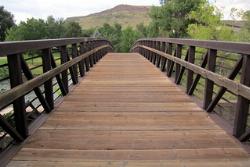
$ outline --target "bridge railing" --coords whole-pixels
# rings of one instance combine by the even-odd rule
[[[67,38],[63,39],[39,40],[30,41],[10,42],[0,42],[0,86],[1,90],[0,99],[0,152],[5,150],[10,144],[22,142],[29,135],[29,131],[35,121],[40,116],[51,112],[54,108],[54,104],[60,101],[61,97],[65,96],[69,93],[71,86],[77,84],[80,77],[84,77],[85,73],[92,67],[108,52],[112,51],[112,47],[110,42],[104,39],[84,38]]]
[[[131,51],[138,52],[149,60],[164,72],[166,72],[168,77],[174,77],[174,83],[184,85],[188,95],[197,97],[202,103],[204,110],[208,112],[215,112],[233,124],[233,135],[243,141],[249,140],[250,136],[250,119],[249,114],[250,86],[250,43],[241,43],[217,41],[206,41],[186,39],[155,38],[153,39],[141,39],[137,41]]]

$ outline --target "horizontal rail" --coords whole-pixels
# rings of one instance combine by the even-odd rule
[[[250,55],[250,48],[249,50],[250,45],[249,43],[239,42],[218,41],[204,40],[185,39],[171,38],[148,38],[150,39],[144,38],[146,39],[141,39],[136,42],[150,41],[165,42],[170,43],[183,45],[194,46],[203,48],[207,48],[212,49],[224,51],[235,53]]]
[[[138,52],[162,70],[163,72],[166,71],[168,78],[175,74],[175,84],[183,84],[182,78],[185,78],[186,86],[186,93],[191,96],[195,94],[197,97],[203,100],[203,109],[209,112],[215,111],[216,107],[220,105],[220,100],[222,99],[230,103],[231,100],[236,101],[235,106],[231,106],[231,110],[235,110],[233,117],[234,121],[233,133],[238,139],[246,141],[246,136],[250,138],[249,129],[248,121],[250,98],[250,43],[229,42],[219,41],[208,41],[185,39],[163,38],[151,38],[147,39],[141,39],[136,42],[131,50],[132,51]],[[202,92],[198,89],[204,89],[203,99],[202,99],[201,94],[197,95],[195,91]],[[233,93],[233,97],[227,95],[227,92]],[[203,88],[198,87],[202,82]],[[201,54],[200,49],[202,49],[204,53]],[[185,57],[182,52],[186,52]],[[186,69],[188,73],[184,73]],[[201,81],[201,77],[205,79]]]
[[[0,97],[0,109],[3,108],[11,103],[15,100],[29,92],[35,88],[40,86],[44,83],[51,78],[55,77],[57,75],[66,70],[70,67],[76,64],[82,60],[83,59],[94,53],[103,49],[103,48],[110,47],[110,45],[105,45],[100,47],[99,47],[87,52],[84,54],[69,61],[64,64],[57,67],[33,79],[26,82],[25,83],[15,87],[12,89],[1,94]]]
[[[6,42],[0,42],[0,57],[3,57],[7,55],[15,54],[28,51],[31,50],[36,50],[43,49],[60,46],[67,45],[84,42],[95,41],[108,41],[103,39],[87,38],[62,38],[60,39],[53,39],[35,40],[22,41]]]
[[[32,122],[42,115],[51,112],[53,109],[59,96],[65,96],[71,91],[70,86],[78,84],[79,80],[79,77],[84,77],[86,72],[87,72],[104,56],[113,49],[111,43],[105,39],[85,38],[67,38],[65,39],[37,40],[30,41],[8,42],[4,42],[0,43],[0,56],[6,56],[6,62],[3,68],[6,68],[5,72],[8,79],[7,86],[11,88],[0,95],[0,110],[1,110],[9,106],[13,113],[12,123],[9,118],[9,113],[5,114],[0,114],[0,124],[1,132],[7,133],[15,142],[20,143],[28,137],[29,133],[29,127],[33,126]],[[34,67],[29,60],[40,57],[42,59],[36,60]],[[54,78],[59,88],[54,88],[55,84],[53,84]],[[36,69],[40,67],[33,76],[32,70]],[[25,57],[28,52],[32,58],[27,58]],[[1,140],[8,140],[6,136],[0,139]],[[60,95],[58,95],[54,92],[60,92]],[[61,59],[60,63],[55,61]],[[31,100],[31,102],[27,102],[27,99]],[[1,150],[6,149],[1,146]],[[58,58],[54,56],[60,56]],[[37,104],[30,103],[32,102]]]
[[[220,75],[205,69],[196,65],[183,60],[172,56],[173,55],[167,54],[165,53],[149,47],[141,45],[136,46],[139,47],[146,49],[164,57],[172,61],[181,65],[186,68],[191,70],[205,78],[207,78],[215,82],[217,85],[222,86],[226,88],[230,91],[237,95],[240,95],[246,98],[250,99],[250,87],[248,87],[242,84],[235,81],[229,79]]]

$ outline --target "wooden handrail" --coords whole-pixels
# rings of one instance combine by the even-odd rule
[[[61,46],[79,43],[84,42],[94,41],[95,42],[107,42],[111,45],[112,44],[108,41],[104,39],[88,38],[61,38],[59,39],[52,39],[36,40],[18,41],[4,42],[0,42],[0,57],[3,57],[7,55],[15,54],[25,52],[31,50],[39,50],[48,48]]]
[[[229,79],[220,75],[205,69],[199,66],[188,62],[179,58],[175,57],[171,55],[146,46],[141,45],[137,45],[137,47],[143,48],[162,56],[174,62],[179,64],[187,69],[191,70],[196,73],[200,75],[205,78],[207,78],[211,80],[218,85],[224,87],[228,90],[236,94],[236,95],[240,95],[246,98],[250,99],[250,87],[248,87],[242,84],[235,81]]]
[[[170,43],[182,45],[193,46],[197,47],[213,49],[223,51],[227,51],[227,52],[243,54],[250,55],[250,48],[249,50],[250,45],[249,43],[243,42],[234,42],[222,41],[204,40],[185,39],[177,38],[145,38],[137,41],[136,42],[136,43],[148,41],[153,41]]]
[[[173,72],[174,64],[176,64],[175,71],[175,80],[176,84],[180,84],[182,78],[185,70],[187,70],[187,80],[186,91],[188,95],[192,95],[202,75],[205,80],[204,90],[203,107],[207,112],[212,112],[227,90],[232,93],[237,97],[237,99],[235,115],[233,133],[237,138],[246,140],[246,136],[250,136],[247,130],[247,118],[249,113],[250,95],[250,43],[215,41],[194,40],[188,39],[160,38],[148,38],[138,40],[130,51],[138,52],[162,70],[167,72],[167,76],[170,78]],[[221,56],[217,56],[218,51],[233,53],[237,58],[234,63],[236,65],[231,70],[230,74],[226,77],[215,72],[216,65],[216,58]],[[194,63],[195,61],[196,47],[204,49],[207,51],[204,55],[206,55],[200,66]],[[215,84],[222,88],[219,90],[218,95],[213,98],[214,88],[214,84]],[[184,59],[182,59],[182,51],[184,46],[188,48]],[[240,74],[240,82],[234,80],[238,74]],[[193,74],[197,74],[195,79]],[[174,46],[175,50],[173,53],[173,47]],[[160,48],[166,48],[163,50]]]
[[[26,115],[26,108],[24,96],[28,94],[29,92],[34,91],[44,110],[47,114],[53,110],[55,101],[54,98],[53,85],[52,79],[55,77],[63,96],[65,96],[69,93],[68,71],[69,69],[73,84],[78,84],[78,70],[80,73],[80,77],[84,77],[85,73],[100,59],[108,52],[113,50],[111,43],[105,39],[85,38],[68,38],[64,39],[39,40],[10,42],[0,42],[0,56],[7,56],[7,65],[9,72],[9,76],[11,89],[5,92],[0,95],[0,110],[12,104],[13,104],[15,127],[12,126],[1,114],[0,124],[1,128],[6,132],[17,142],[23,141],[29,134],[28,125]],[[43,74],[34,77],[22,54],[28,51],[36,51],[41,50],[42,65],[39,66],[43,68]],[[58,67],[52,54],[52,48],[56,47],[60,53],[61,64]],[[44,91],[42,92],[39,87],[44,84]],[[68,53],[68,46],[71,46],[71,53]],[[23,73],[27,80],[28,81],[23,82]]]
[[[3,108],[13,102],[13,101],[26,94],[35,88],[38,87],[44,83],[51,78],[55,77],[57,75],[66,70],[70,67],[78,63],[83,59],[96,52],[108,47],[110,47],[110,45],[104,45],[87,52],[86,53],[67,62],[45,73],[40,75],[33,79],[26,82],[25,83],[15,87],[12,89],[1,94],[0,97],[0,109]]]

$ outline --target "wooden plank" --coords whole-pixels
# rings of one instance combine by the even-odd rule
[[[213,162],[213,166],[227,166],[231,163],[237,162],[237,164],[244,165],[249,162],[248,154],[242,149],[238,142],[231,137],[217,125],[212,120],[207,113],[206,113],[199,107],[179,88],[162,73],[142,56],[138,54],[124,54],[110,53],[101,60],[76,87],[64,100],[37,132],[27,140],[27,142],[19,153],[14,157],[8,166],[13,166],[17,164],[25,165],[56,166],[60,165],[65,166],[96,166],[100,165],[115,166],[152,166],[172,164],[177,165],[188,166],[206,164]]]

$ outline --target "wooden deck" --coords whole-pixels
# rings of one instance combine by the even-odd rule
[[[30,137],[24,146],[12,160],[9,164],[10,167],[15,166],[34,166],[38,167],[57,166],[67,166],[106,167],[140,167],[144,166],[151,167],[174,166],[195,166],[199,167],[204,166],[250,166],[250,160],[248,155],[234,139],[212,121],[207,114],[200,109],[188,96],[161,72],[143,57],[137,54],[119,54],[113,53],[106,56],[99,62],[64,100],[62,104],[51,114],[48,119],[36,133]]]

